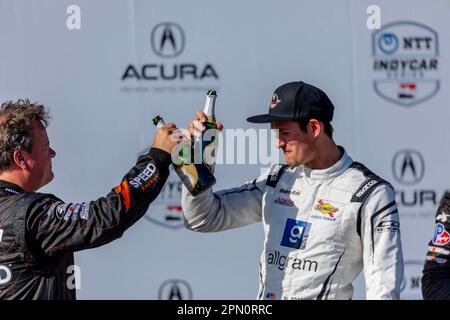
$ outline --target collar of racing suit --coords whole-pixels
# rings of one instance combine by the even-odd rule
[[[20,194],[24,192],[22,188],[21,188],[17,185],[11,182],[6,181],[4,180],[0,180],[0,190],[5,191],[12,194]]]
[[[331,167],[324,169],[312,169],[305,166],[300,166],[300,174],[303,174],[307,178],[313,180],[327,180],[338,176],[342,174],[346,170],[350,167],[353,162],[352,158],[348,155],[346,151],[342,146],[338,146],[338,147],[342,154],[341,158],[333,165]]]

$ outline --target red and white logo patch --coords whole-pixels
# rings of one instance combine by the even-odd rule
[[[281,99],[280,101],[276,93],[274,93],[271,100],[271,104],[270,107],[273,108],[277,106],[281,101]]]
[[[434,235],[433,239],[433,243],[436,245],[441,246],[448,244],[450,241],[450,234],[445,230],[444,225],[443,225],[439,223],[436,226]]]

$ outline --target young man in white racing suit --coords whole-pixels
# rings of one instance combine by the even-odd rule
[[[333,129],[331,124],[334,108],[326,94],[318,88],[303,82],[293,82],[279,86],[273,95],[268,114],[251,117],[246,120],[255,123],[271,123],[272,129],[278,129],[277,146],[283,150],[287,165],[275,165],[265,174],[239,187],[215,192],[210,189],[194,197],[184,187],[182,195],[182,205],[187,228],[201,232],[216,232],[244,226],[262,220],[265,234],[264,248],[260,260],[260,286],[257,299],[351,299],[353,294],[352,281],[364,270],[367,299],[399,299],[401,282],[403,277],[403,261],[398,214],[393,187],[361,164],[353,161],[343,148],[335,144],[332,138]],[[194,128],[206,129],[201,123],[207,119],[202,112],[197,112],[197,119],[192,122],[189,131],[195,135]]]

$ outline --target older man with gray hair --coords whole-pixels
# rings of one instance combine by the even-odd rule
[[[168,124],[158,130],[151,149],[147,154],[139,157],[135,165],[106,196],[90,202],[66,203],[54,195],[35,192],[40,188],[47,184],[53,179],[52,160],[56,154],[50,145],[46,130],[49,117],[44,106],[24,100],[4,103],[0,109],[0,299],[76,299],[74,286],[68,286],[69,269],[74,265],[74,252],[103,245],[121,237],[123,233],[144,215],[152,201],[158,196],[169,174],[170,154],[177,142],[171,138],[171,134],[177,127],[173,124]]]

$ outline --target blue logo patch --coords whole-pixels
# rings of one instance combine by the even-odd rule
[[[281,243],[281,247],[282,246],[299,249],[303,250],[306,246],[306,244],[311,226],[311,223],[307,222],[288,218],[286,222],[285,228],[283,236]]]

